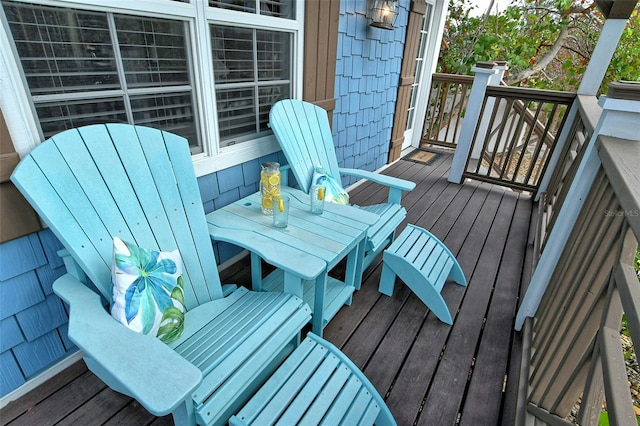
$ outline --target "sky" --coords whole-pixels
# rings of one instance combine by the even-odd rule
[[[472,0],[471,3],[475,5],[477,9],[474,9],[474,14],[477,16],[484,14],[491,2],[491,0]],[[511,0],[495,0],[492,10],[492,14],[496,12],[496,7],[499,11],[503,11],[510,4]]]

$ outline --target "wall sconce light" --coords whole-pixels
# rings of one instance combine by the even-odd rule
[[[369,18],[371,21],[370,26],[390,30],[394,29],[394,23],[398,13],[398,0],[370,0],[369,14]]]

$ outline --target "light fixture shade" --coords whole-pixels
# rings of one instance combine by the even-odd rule
[[[394,29],[394,23],[398,13],[398,0],[370,0],[369,18],[371,19],[370,25],[374,27],[392,30]]]

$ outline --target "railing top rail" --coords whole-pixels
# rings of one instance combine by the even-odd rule
[[[602,107],[598,103],[596,96],[586,95],[577,95],[576,99],[584,127],[589,133],[589,135],[593,134],[599,119],[602,112]]]
[[[435,73],[431,75],[433,81],[444,82],[458,83],[465,84],[472,84],[474,80],[474,77],[469,75],[452,74],[442,73]]]
[[[631,141],[600,135],[596,145],[598,149],[602,165],[610,180],[612,186],[618,197],[623,210],[617,213],[625,216],[635,235],[636,239],[640,240],[640,170],[638,166],[640,162],[640,141]]]
[[[486,96],[500,97],[505,98],[522,99],[569,104],[575,99],[577,93],[573,92],[558,91],[520,87],[489,85],[486,91]]]
[[[637,101],[640,101],[640,83],[633,81],[617,81],[609,84],[608,89],[608,97],[618,99],[625,99]]]

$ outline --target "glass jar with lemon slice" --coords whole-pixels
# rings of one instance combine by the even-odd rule
[[[310,191],[310,207],[311,213],[316,214],[322,214],[324,209],[325,189],[324,185],[312,185]]]
[[[261,164],[261,180],[260,184],[261,200],[262,213],[270,216],[273,212],[273,198],[280,196],[280,176],[279,163],[275,162],[266,162]]]

